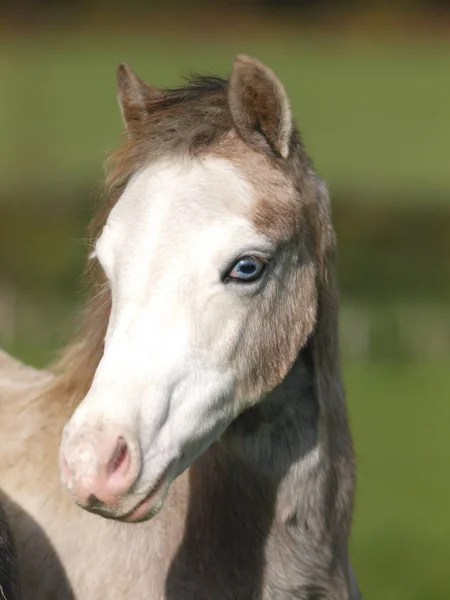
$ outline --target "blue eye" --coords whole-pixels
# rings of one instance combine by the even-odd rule
[[[245,256],[237,261],[233,266],[231,270],[227,275],[226,280],[232,279],[244,283],[248,283],[256,281],[263,273],[267,261],[257,257]]]

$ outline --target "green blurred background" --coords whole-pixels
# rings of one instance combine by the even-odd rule
[[[246,2],[130,1],[124,6],[100,0],[22,0],[0,6],[0,345],[33,365],[44,366],[70,334],[72,317],[82,302],[79,279],[88,242],[85,231],[102,180],[105,152],[120,143],[121,122],[116,104],[114,72],[117,62],[128,61],[145,80],[160,86],[177,85],[188,72],[228,74],[235,53],[250,53],[273,67],[287,87],[298,124],[320,175],[329,181],[339,242],[339,274],[342,298],[341,325],[345,377],[358,458],[359,482],[352,546],[354,564],[366,599],[386,600],[442,600],[450,598],[450,496],[449,473],[450,238],[450,1],[374,1],[250,0]]]

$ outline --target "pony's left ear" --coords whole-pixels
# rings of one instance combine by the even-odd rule
[[[283,85],[271,70],[255,59],[244,55],[238,55],[235,60],[229,83],[229,89],[228,98],[230,111],[236,128],[243,138],[253,145],[260,148],[268,148],[279,157],[287,158],[289,154],[289,144],[293,128],[292,117],[289,101]]]
[[[139,125],[154,101],[162,95],[162,91],[158,88],[147,84],[136,75],[126,63],[123,63],[118,66],[116,74],[117,97],[123,121],[129,134],[132,134],[134,128]]]

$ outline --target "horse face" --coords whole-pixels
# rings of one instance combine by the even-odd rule
[[[104,516],[135,521],[150,517],[162,506],[171,482],[215,440],[242,411],[258,402],[282,382],[315,327],[317,303],[316,277],[324,261],[317,256],[326,249],[327,201],[293,130],[290,108],[284,88],[271,70],[252,58],[237,56],[229,82],[205,80],[179,91],[161,91],[144,83],[123,64],[118,71],[118,98],[130,143],[124,148],[123,179],[135,173],[111,212],[94,251],[107,276],[112,303],[102,356],[88,393],[65,428],[61,449],[61,477],[79,504]]]
[[[219,436],[251,400],[248,396],[245,358],[240,351],[247,326],[253,331],[258,308],[258,298],[266,284],[274,251],[273,243],[255,228],[248,216],[255,199],[252,187],[235,166],[225,159],[211,156],[202,160],[164,161],[147,167],[134,177],[113,209],[96,245],[95,254],[106,274],[111,291],[112,305],[104,351],[90,390],[65,428],[61,457],[63,479],[81,506],[109,516],[137,520],[151,516],[161,507],[171,482]]]

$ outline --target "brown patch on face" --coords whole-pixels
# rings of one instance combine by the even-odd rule
[[[244,382],[240,395],[246,401],[255,401],[282,382],[316,327],[318,296],[317,280],[320,268],[320,256],[324,250],[318,245],[325,223],[318,223],[318,181],[304,156],[302,148],[288,160],[278,159],[257,151],[244,142],[235,132],[230,132],[214,150],[215,154],[227,159],[238,168],[255,190],[255,201],[248,216],[257,229],[275,243],[277,250],[270,266],[270,273],[260,293],[251,299],[251,307],[235,360],[237,365],[245,365]]]
[[[300,173],[299,182],[295,183],[286,167],[287,161],[271,157],[265,153],[256,150],[240,138],[238,134],[232,130],[208,153],[219,156],[228,160],[237,168],[254,189],[257,200],[252,207],[249,217],[256,229],[278,244],[291,240],[298,232],[302,221],[301,216],[305,199],[299,197],[298,187],[306,188],[306,175],[304,167]]]
[[[250,314],[245,327],[245,338],[239,350],[238,364],[244,364],[246,369],[242,394],[243,398],[251,402],[260,399],[282,382],[293,365],[300,351],[306,344],[315,327],[317,304],[316,277],[314,264],[308,261],[301,263],[295,255],[290,256],[287,248],[279,253],[277,271],[271,274],[272,278],[263,291],[258,304]]]

